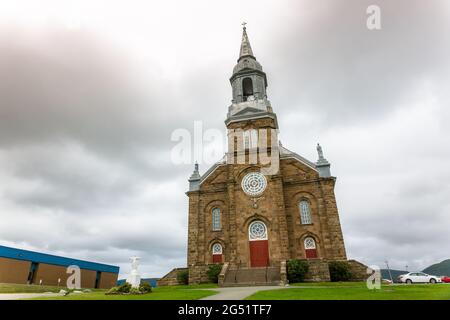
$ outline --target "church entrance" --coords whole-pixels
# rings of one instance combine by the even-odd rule
[[[267,229],[264,223],[260,221],[255,221],[250,224],[249,229],[249,241],[250,257],[251,267],[262,267],[269,266],[269,259],[268,242]]]

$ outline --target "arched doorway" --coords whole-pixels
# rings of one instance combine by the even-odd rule
[[[219,243],[215,243],[212,247],[212,257],[213,263],[222,263],[223,258],[222,260],[223,252],[222,245]]]
[[[266,226],[262,221],[255,221],[250,224],[248,232],[249,232],[250,261],[251,267],[264,267],[269,265],[268,237],[268,234]]]
[[[315,241],[312,237],[308,237],[304,239],[305,254],[307,259],[313,259],[317,258],[317,250]]]

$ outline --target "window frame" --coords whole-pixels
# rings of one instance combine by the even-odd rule
[[[212,253],[212,255],[222,255],[223,253],[223,247],[221,243],[217,242],[216,242],[212,245],[211,249]],[[220,252],[218,251],[215,252],[215,247],[217,247],[215,246],[220,247]]]
[[[304,239],[303,243],[305,250],[315,250],[317,249],[317,245],[315,239],[313,237],[309,236],[308,236]],[[312,242],[314,246],[315,247],[307,247],[306,243],[308,240],[312,240]]]
[[[298,204],[300,216],[300,221],[302,225],[309,225],[313,224],[311,208],[310,202],[306,199],[301,199]],[[306,204],[307,212],[308,213],[304,213],[304,207],[306,207],[302,204]]]
[[[219,231],[222,229],[221,214],[221,209],[218,207],[213,207],[211,211],[211,213],[212,221],[211,219],[212,225],[212,231]]]
[[[267,226],[263,221],[259,220],[255,220],[251,222],[248,227],[248,235],[249,241],[255,241],[264,240],[268,240],[268,230]],[[257,224],[259,224],[263,227],[264,233],[261,235],[255,235],[252,231],[252,227]]]

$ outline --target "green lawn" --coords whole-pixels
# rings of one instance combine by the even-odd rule
[[[53,286],[28,285],[24,284],[12,284],[0,283],[0,293],[34,293],[55,292],[59,292],[60,288]]]
[[[300,283],[295,283],[291,284],[291,286],[308,287],[366,287],[366,283],[364,282],[304,282]]]
[[[247,298],[247,300],[450,300],[450,285],[443,284],[403,285],[382,285],[381,290],[368,290],[364,283],[349,282],[345,283],[311,283],[293,284],[294,288],[260,291]]]
[[[364,282],[323,282],[321,283],[297,283],[291,284],[291,288],[260,291],[247,298],[249,300],[450,300],[450,285],[446,284],[389,285],[383,285],[381,290],[368,290]],[[105,295],[106,290],[95,290],[91,293],[75,294],[71,294],[67,296],[48,297],[36,298],[44,300],[186,300],[194,300],[209,296],[218,292],[213,289],[218,287],[216,284],[204,284],[202,285],[178,286],[159,287],[154,288],[152,293],[141,295]],[[60,288],[47,286],[27,285],[0,284],[0,293],[21,293],[58,292]]]
[[[76,294],[71,294],[67,296],[45,297],[39,298],[35,298],[32,300],[194,300],[206,297],[218,293],[213,290],[204,290],[207,289],[214,289],[218,285],[210,284],[206,284],[204,285],[178,286],[170,286],[153,288],[153,292],[148,294],[138,295],[105,295],[105,291],[99,291],[90,293]]]

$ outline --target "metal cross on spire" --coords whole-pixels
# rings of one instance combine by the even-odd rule
[[[242,21],[242,25],[244,29],[246,28],[246,24],[248,24],[244,21],[243,23]]]

